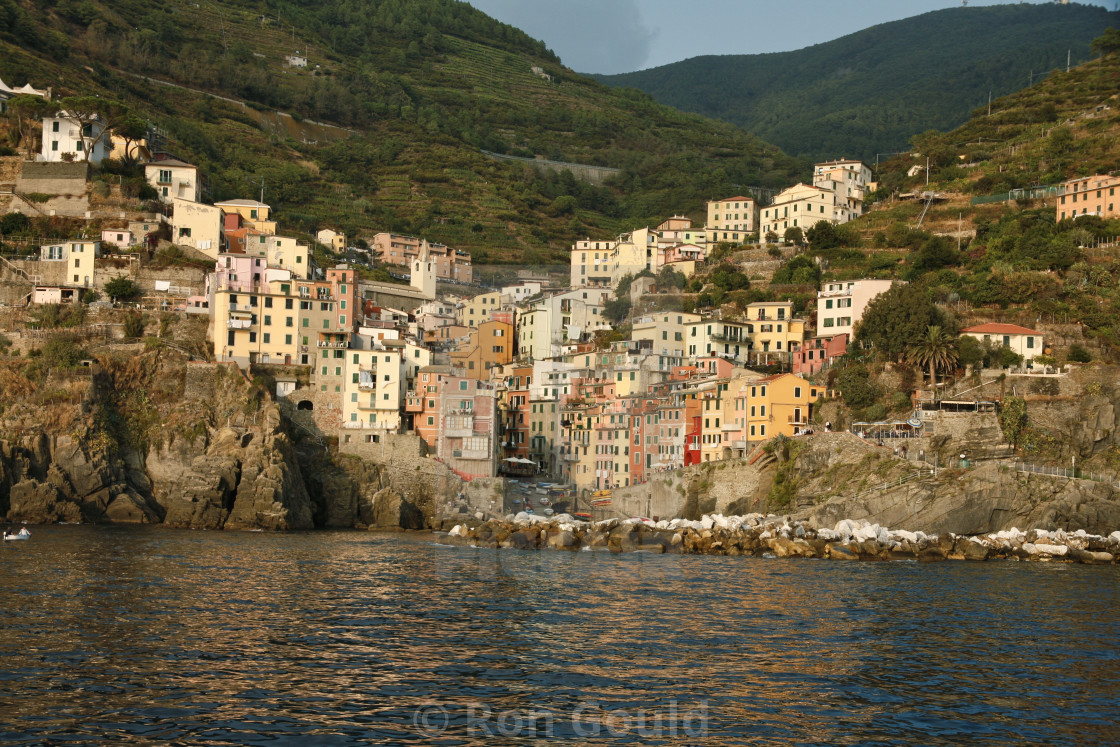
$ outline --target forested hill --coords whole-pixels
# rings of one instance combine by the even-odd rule
[[[792,52],[760,55],[705,56],[639,72],[594,78],[613,86],[638,88],[671,106],[738,124],[789,153],[820,158],[840,155],[874,160],[876,153],[902,150],[913,135],[930,129],[946,130],[960,125],[974,109],[987,103],[989,92],[998,97],[1023,88],[1058,67],[1065,68],[1068,51],[1074,65],[1091,57],[1089,43],[1120,17],[1098,6],[1019,3],[1015,5],[947,9],[873,27],[830,42]]]
[[[202,167],[214,200],[258,194],[263,180],[266,198],[287,230],[339,226],[352,236],[380,229],[422,235],[493,258],[544,261],[584,236],[607,236],[684,210],[699,215],[704,202],[756,185],[776,187],[807,176],[807,166],[734,126],[673,110],[636,91],[617,91],[571,72],[542,43],[455,0],[171,0],[156,4],[140,0],[0,0],[0,77],[8,84],[53,88],[60,95],[93,94],[122,101],[167,134],[167,150]],[[598,187],[485,157],[482,150],[622,169],[612,183]],[[307,68],[289,66],[288,56],[307,58]]]

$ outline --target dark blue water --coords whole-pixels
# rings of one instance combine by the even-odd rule
[[[648,744],[764,744],[1115,743],[1120,733],[1120,568],[1052,564],[872,563],[478,550],[435,546],[427,537],[336,533],[285,535],[197,532],[115,527],[41,527],[30,542],[0,546],[0,742],[7,744],[174,743],[207,744],[455,744],[611,741]]]

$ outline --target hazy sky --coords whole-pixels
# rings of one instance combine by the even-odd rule
[[[877,24],[961,5],[961,0],[709,0],[695,5],[678,0],[466,0],[474,7],[543,41],[576,72],[609,74],[640,70],[706,54],[744,54],[789,51],[828,41]],[[1083,0],[1083,4],[1095,4],[1113,9],[1119,0]],[[970,0],[969,5],[992,5],[1019,0]]]

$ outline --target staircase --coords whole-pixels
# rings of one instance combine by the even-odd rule
[[[36,279],[30,276],[21,268],[15,265],[1,255],[0,257],[0,271],[3,275],[5,284],[11,284],[29,288],[25,294],[20,291],[16,292],[19,298],[18,302],[9,305],[26,305],[30,303],[36,284]]]

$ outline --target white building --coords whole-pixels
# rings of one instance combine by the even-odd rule
[[[851,340],[854,336],[854,327],[860,321],[867,306],[872,300],[890,289],[895,282],[902,282],[891,280],[862,279],[853,281],[841,281],[826,283],[818,293],[817,308],[817,335],[830,337],[840,334],[848,334]]]
[[[872,170],[862,162],[857,160],[839,160],[819,163],[814,166],[813,185],[833,191],[837,198],[837,204],[847,208],[852,218],[862,215],[864,211],[864,203],[868,189],[872,182]]]
[[[838,205],[836,195],[832,190],[801,183],[780,192],[771,205],[761,209],[760,230],[760,239],[764,244],[766,234],[772,232],[782,240],[787,229],[800,228],[803,233],[821,221],[837,224],[846,222],[851,216],[849,209]]]
[[[149,184],[158,191],[161,202],[171,204],[175,198],[198,203],[201,197],[201,185],[197,166],[172,158],[164,158],[145,164],[145,177]]]
[[[99,117],[93,121],[81,124],[61,111],[58,116],[43,118],[41,149],[39,160],[50,162],[68,161],[98,163],[110,156],[111,144],[106,133],[106,122]]]

